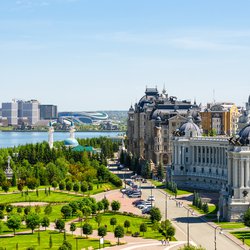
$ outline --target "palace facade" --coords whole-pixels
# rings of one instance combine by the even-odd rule
[[[154,162],[155,166],[162,162],[165,165],[171,165],[172,161],[172,133],[185,121],[187,116],[191,115],[196,123],[200,124],[199,108],[196,104],[186,100],[178,101],[176,97],[168,95],[164,89],[161,94],[156,88],[146,88],[145,95],[141,98],[139,102],[134,105],[134,107],[131,106],[128,113],[127,149],[129,153],[142,159]]]

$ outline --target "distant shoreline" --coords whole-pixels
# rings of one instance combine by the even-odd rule
[[[118,132],[122,133],[126,133],[126,131],[116,130],[86,130],[88,131],[84,130],[77,130],[76,133],[79,132],[87,132],[85,133],[92,132],[90,133],[94,132],[98,133],[103,132],[108,133],[108,132],[112,133],[113,132],[118,133]],[[48,133],[48,131],[32,130],[27,131],[23,130],[25,131],[15,130],[0,130],[0,132],[8,133],[10,132],[27,133],[35,132]],[[61,130],[56,130],[58,131],[54,131],[54,133],[61,132],[59,133],[66,132],[64,133],[69,133],[69,131]]]

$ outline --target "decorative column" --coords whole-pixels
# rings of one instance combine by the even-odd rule
[[[245,179],[246,187],[249,188],[249,177],[250,179],[249,172],[249,159],[246,159],[246,170]]]
[[[237,172],[238,168],[237,163],[237,159],[233,159],[233,186],[234,188],[238,188],[238,170]]]
[[[200,152],[201,165],[203,165],[203,146],[200,146],[200,151],[201,153]]]
[[[205,146],[204,145],[205,153],[205,165],[208,165],[207,156],[207,148],[209,147]]]
[[[195,165],[195,146],[193,146],[191,147],[192,153],[192,157],[191,164],[194,165]]]
[[[232,159],[230,158],[228,158],[228,185],[232,186],[230,185],[232,185],[231,181],[232,171],[231,173],[232,169],[231,170],[232,166]]]
[[[186,147],[182,146],[182,163],[184,166],[185,162],[185,148]]]
[[[242,158],[240,161],[240,187],[243,188],[244,186],[244,161]]]
[[[196,162],[198,166],[199,164],[199,149],[198,151],[199,147],[200,146],[196,146]]]
[[[178,148],[178,159],[179,157],[178,161],[180,165],[181,163],[182,156],[181,153],[181,145],[179,145]]]

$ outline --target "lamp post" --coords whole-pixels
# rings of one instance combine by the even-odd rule
[[[216,231],[217,233],[217,228],[220,228],[221,231],[219,232],[222,233],[222,228],[220,226],[216,226],[215,228],[214,226],[214,238],[215,250],[217,250],[217,236]]]
[[[187,244],[188,248],[190,245],[190,238],[189,234],[190,236],[189,227],[189,216],[190,210],[191,212],[192,210],[191,215],[194,215],[193,210],[190,208],[185,207],[187,210]]]

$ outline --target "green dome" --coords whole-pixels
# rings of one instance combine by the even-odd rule
[[[68,138],[65,140],[64,141],[64,145],[67,146],[71,147],[75,147],[79,145],[78,141],[76,139]]]

